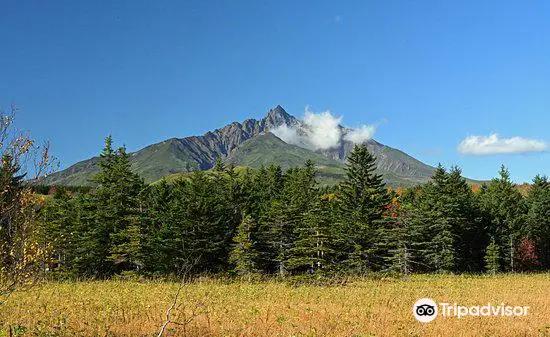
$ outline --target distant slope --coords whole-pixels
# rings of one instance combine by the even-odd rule
[[[98,162],[99,164],[99,157],[95,157],[77,163],[64,170],[49,175],[40,179],[40,184],[51,185],[83,186],[91,185],[90,181],[99,171]]]
[[[367,146],[367,150],[377,158],[377,166],[380,171],[398,176],[407,177],[414,181],[422,182],[430,178],[436,168],[427,165],[399,150],[382,144],[372,139],[363,143]],[[345,162],[349,154],[353,149],[355,144],[348,141],[341,141],[338,147],[317,151],[328,157],[341,162]],[[343,135],[349,131],[349,129],[342,128]]]
[[[186,150],[181,148],[180,143],[177,139],[170,139],[163,142],[151,145],[129,155],[132,169],[142,177],[147,182],[151,182],[156,180],[163,176],[178,172],[187,171],[192,171],[200,169],[198,163],[194,162],[189,154]],[[42,184],[75,186],[80,185],[91,185],[91,180],[99,170],[99,157],[95,157],[75,164],[67,169],[53,174],[41,180]]]

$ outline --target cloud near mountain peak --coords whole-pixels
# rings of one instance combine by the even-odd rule
[[[363,125],[357,128],[345,129],[340,126],[344,116],[337,117],[327,110],[322,112],[316,113],[306,106],[303,117],[300,124],[292,126],[282,125],[271,130],[272,133],[287,143],[295,145],[311,150],[323,150],[339,146],[342,140],[349,141],[356,143],[361,143],[372,138],[375,133],[377,125]]]

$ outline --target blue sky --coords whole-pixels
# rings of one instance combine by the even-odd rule
[[[519,182],[528,181],[537,173],[549,174],[550,155],[544,149],[549,141],[550,81],[550,2],[466,1],[257,1],[9,1],[2,1],[0,12],[1,73],[0,106],[6,110],[12,102],[19,106],[18,125],[41,139],[49,139],[62,167],[97,154],[106,135],[111,134],[131,151],[168,138],[200,134],[233,121],[262,117],[268,109],[280,103],[289,113],[301,117],[307,104],[314,111],[329,110],[348,126],[379,123],[374,139],[400,149],[429,164],[459,165],[466,176],[479,179],[494,177],[501,163],[508,166],[514,179]],[[478,155],[458,153],[457,146],[468,136],[489,136],[498,132],[498,139],[470,138],[469,151]],[[486,154],[512,150],[519,153]],[[521,136],[507,143],[502,139]]]

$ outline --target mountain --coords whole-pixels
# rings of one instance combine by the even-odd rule
[[[353,149],[354,143],[342,140],[336,148],[314,151],[284,142],[269,131],[282,125],[303,131],[304,126],[302,122],[286,112],[280,105],[269,111],[262,120],[248,119],[241,123],[235,122],[202,135],[183,138],[172,138],[146,147],[130,154],[131,168],[149,182],[155,181],[165,176],[176,173],[210,169],[219,156],[227,163],[257,167],[271,163],[279,164],[284,168],[301,165],[308,159],[314,160],[320,171],[320,176],[327,178],[327,181],[335,181],[343,178],[343,167],[348,154]],[[434,169],[399,150],[381,144],[372,139],[365,142],[369,151],[377,156],[379,170],[389,184],[394,186],[401,185],[406,186],[423,182],[429,179]],[[99,158],[95,157],[75,164],[66,169],[43,178],[41,183],[53,185],[90,185],[89,180],[97,173]],[[351,130],[340,126],[343,135]]]
[[[260,120],[248,119],[242,123],[234,122],[222,128],[210,131],[201,136],[194,136],[183,138],[172,138],[159,143],[153,144],[130,154],[130,159],[133,170],[142,176],[148,183],[170,174],[180,172],[187,172],[210,169],[218,157],[226,158],[237,146],[249,139],[264,133],[271,127],[275,127],[283,124],[288,125],[294,125],[298,123],[297,119],[290,115],[281,107],[277,107],[269,111],[265,118]],[[99,157],[96,157],[77,163],[66,169],[43,178],[41,183],[55,185],[90,185],[89,181],[98,170]]]

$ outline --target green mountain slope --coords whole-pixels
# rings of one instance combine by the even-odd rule
[[[272,163],[278,164],[284,169],[297,166],[302,166],[308,159],[313,161],[317,166],[342,167],[342,163],[328,158],[318,153],[293,145],[288,144],[284,142],[271,133],[267,133],[253,138],[244,142],[230,155],[226,162],[238,166],[246,166],[255,167],[266,166]]]
[[[163,142],[151,145],[137,152],[131,153],[129,155],[133,171],[139,174],[147,182],[152,182],[162,177],[173,173],[185,171],[192,171],[200,169],[198,163],[192,160],[191,156],[188,151],[180,146],[178,139],[170,139]],[[71,186],[86,185],[91,185],[90,179],[92,179],[99,170],[98,164],[99,160],[98,156],[90,159],[80,162],[64,170],[51,175],[41,180],[42,183],[52,185],[67,185]]]

